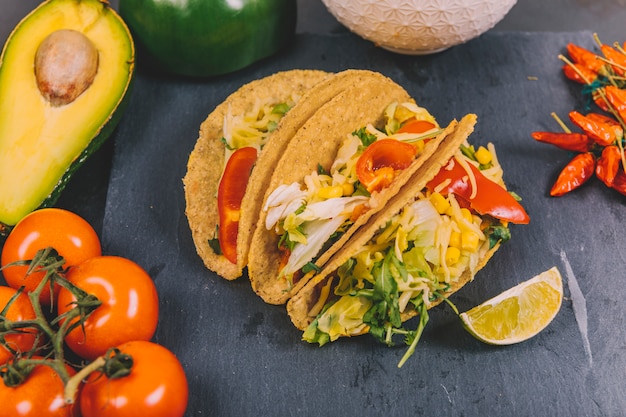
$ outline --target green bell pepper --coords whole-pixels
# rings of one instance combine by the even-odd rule
[[[212,76],[233,72],[278,52],[293,38],[297,17],[297,9],[296,0],[120,0],[119,9],[120,14],[130,28],[137,45],[139,67],[143,53],[145,58],[166,72],[188,76]]]

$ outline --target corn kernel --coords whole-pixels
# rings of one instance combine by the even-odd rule
[[[469,209],[465,208],[461,208],[461,213],[464,219],[471,223],[473,223],[473,218],[472,214]]]
[[[450,205],[446,198],[438,192],[433,192],[430,197],[430,201],[433,205],[439,214],[443,214],[447,212],[450,208]]]
[[[347,182],[341,185],[342,189],[342,196],[351,196],[355,192],[353,184]]]
[[[343,195],[343,187],[339,185],[335,185],[337,186],[327,186],[320,188],[317,192],[318,197],[325,199],[340,197]]]
[[[481,165],[485,165],[490,163],[492,160],[492,156],[490,151],[481,145],[475,153],[475,156],[477,160]]]
[[[416,149],[416,153],[417,155],[421,154],[424,150],[425,146],[425,144],[423,140],[419,140],[413,144]]]
[[[461,233],[452,230],[449,241],[449,246],[459,248],[463,247],[461,246],[462,244]]]
[[[461,247],[463,250],[475,252],[478,247],[479,243],[479,237],[476,233],[472,232],[463,232],[461,235]]]
[[[460,255],[460,251],[458,248],[454,247],[448,247],[446,251],[445,258],[446,264],[450,265],[454,264],[459,261]]]

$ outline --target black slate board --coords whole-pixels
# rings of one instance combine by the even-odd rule
[[[570,41],[593,49],[592,33],[517,33],[495,32],[435,55],[418,57],[393,55],[353,35],[298,35],[288,51],[235,74],[210,80],[186,80],[163,78],[140,71],[128,110],[115,134],[114,156],[103,226],[104,252],[131,258],[148,270],[158,286],[161,302],[160,323],[154,340],[173,350],[185,365],[191,389],[187,416],[321,416],[338,415],[380,416],[618,416],[626,414],[624,379],[626,371],[625,242],[626,199],[594,180],[573,194],[557,199],[548,196],[549,187],[572,154],[532,141],[529,133],[535,130],[558,130],[549,113],[555,110],[564,120],[571,109],[585,110],[579,87],[563,78],[557,56]],[[395,368],[405,348],[388,348],[368,336],[342,340],[321,348],[301,342],[283,307],[266,305],[252,292],[246,278],[228,283],[204,268],[194,250],[184,212],[182,178],[201,123],[214,106],[244,82],[290,68],[313,68],[336,71],[348,68],[375,69],[396,80],[443,123],[472,111],[480,118],[471,142],[478,145],[494,142],[510,188],[519,194],[532,219],[530,226],[512,226],[513,237],[471,283],[451,298],[461,312],[556,264],[565,278],[565,299],[559,315],[546,330],[526,343],[505,347],[483,345],[464,331],[451,309],[443,305],[431,310],[431,319],[416,352],[402,369]]]

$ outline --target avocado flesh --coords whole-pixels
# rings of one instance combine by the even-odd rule
[[[93,144],[102,142],[112,129],[109,125],[119,118],[114,116],[127,93],[134,69],[134,46],[127,27],[119,17],[108,5],[97,0],[51,0],[43,3],[20,22],[8,39],[0,59],[0,222],[13,226],[24,216],[39,207],[65,184],[67,178],[85,158],[85,150],[93,151]],[[44,98],[38,88],[34,69],[35,55],[39,45],[50,33],[61,29],[71,29],[81,32],[94,44],[99,54],[98,71],[90,86],[72,102],[61,106],[54,106]]]

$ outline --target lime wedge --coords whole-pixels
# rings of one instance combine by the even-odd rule
[[[563,288],[561,275],[557,268],[554,267],[542,273],[505,291],[493,298],[459,315],[464,326],[475,338],[489,344],[500,345],[507,345],[522,342],[534,336],[544,329],[554,318],[560,309],[563,296]]]

